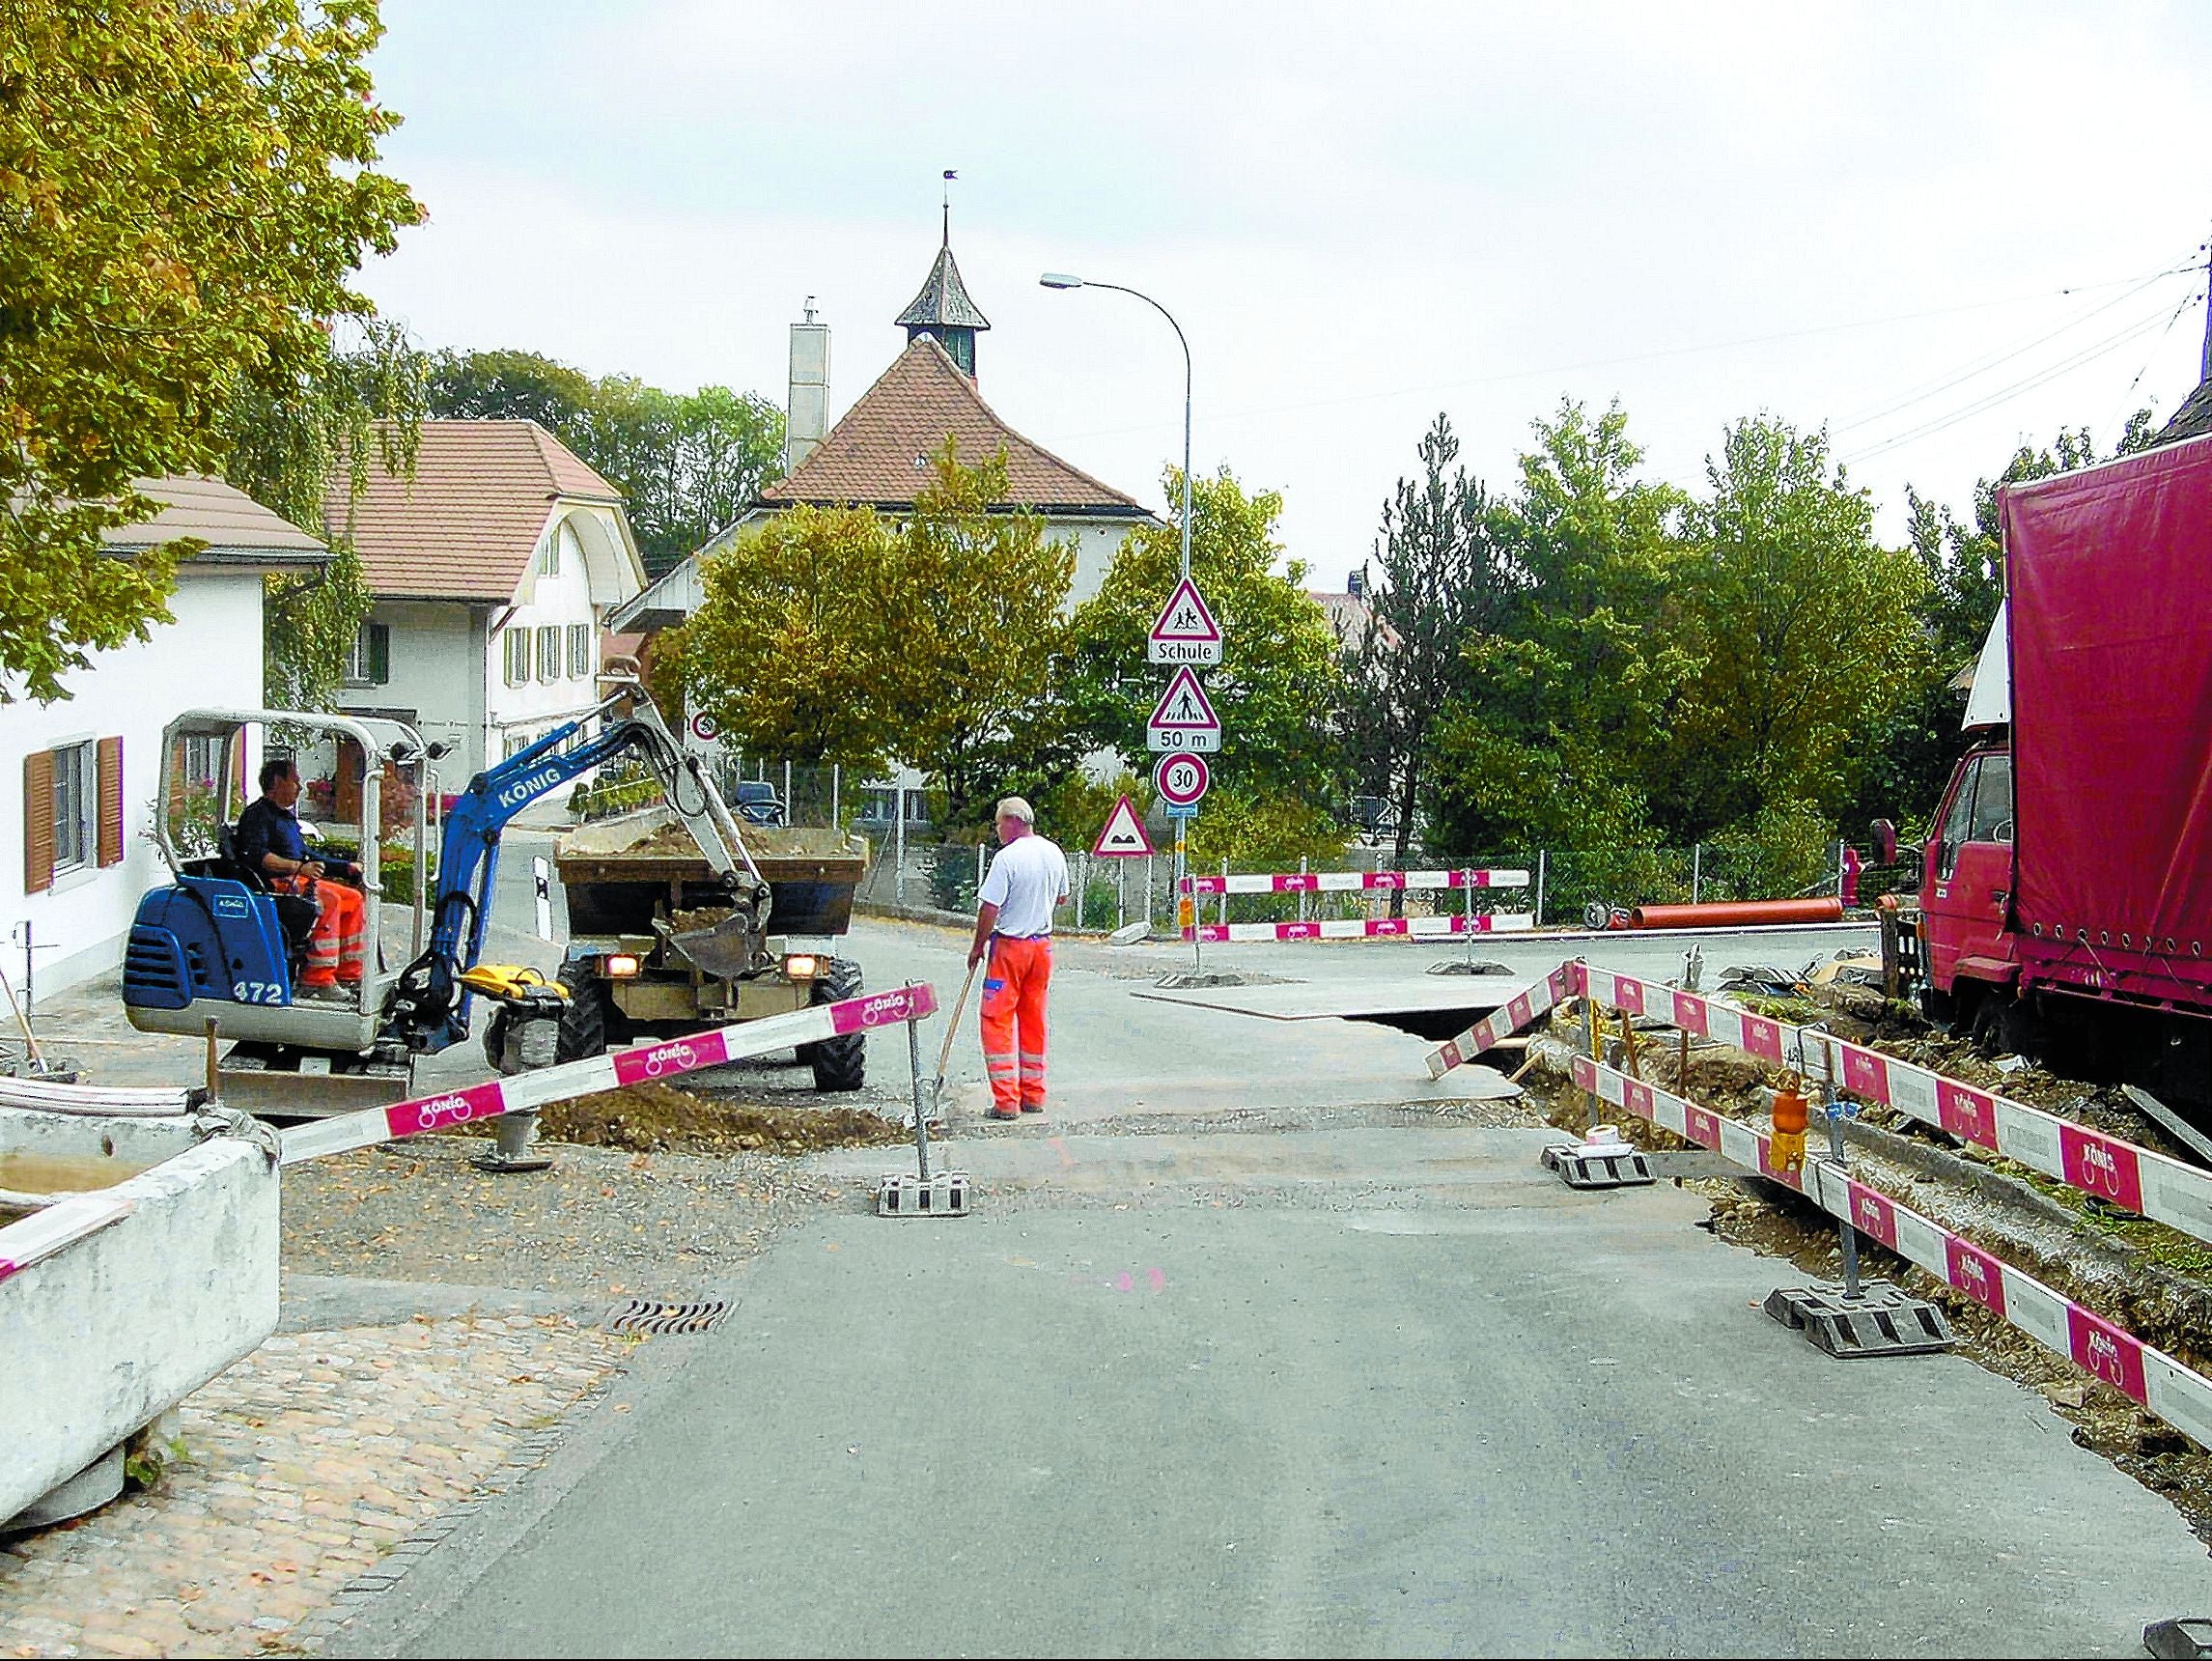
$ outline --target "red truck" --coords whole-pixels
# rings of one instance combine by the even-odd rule
[[[1953,774],[1924,851],[1920,930],[1927,1013],[1974,1034],[1985,1049],[2026,1052],[2069,1074],[2131,1081],[2199,1115],[2212,1110],[2212,438],[2204,436],[2047,479],[2005,487],[2001,494],[2007,596],[1978,667],[1968,727],[1988,723]]]

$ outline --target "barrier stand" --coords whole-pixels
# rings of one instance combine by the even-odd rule
[[[902,1172],[885,1173],[880,1180],[877,1193],[877,1215],[890,1217],[940,1216],[957,1217],[969,1215],[970,1183],[966,1172],[941,1171],[933,1176],[930,1166],[928,1125],[917,1021],[909,1021],[908,1028],[913,1099],[918,1177]]]
[[[1940,1353],[1950,1349],[1955,1339],[1940,1308],[1887,1282],[1862,1285],[1858,1229],[1849,1215],[1838,1217],[1843,1276],[1842,1289],[1820,1285],[1778,1288],[1763,1303],[1767,1314],[1803,1333],[1808,1341],[1836,1358]],[[1851,1185],[1843,1124],[1857,1111],[1837,1090],[1833,1050],[1824,1044],[1821,1102],[1829,1132],[1828,1162],[1847,1193]],[[1804,1030],[1795,1041],[1801,1077],[1806,1075]]]
[[[1540,1154],[1540,1166],[1555,1172],[1569,1188],[1585,1190],[1652,1185],[1657,1177],[1645,1154],[1621,1139],[1615,1126],[1601,1124],[1595,1069],[1602,1064],[1602,1028],[1596,998],[1585,994],[1584,1006],[1592,1082],[1585,1093],[1585,1130],[1582,1143],[1551,1143]],[[1630,1014],[1623,1008],[1621,1015],[1631,1067],[1635,1065]]]

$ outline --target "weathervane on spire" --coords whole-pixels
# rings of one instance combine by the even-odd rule
[[[957,170],[947,169],[942,172],[942,233],[941,245],[949,248],[949,184],[958,178]]]

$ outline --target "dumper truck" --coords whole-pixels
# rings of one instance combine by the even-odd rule
[[[1974,1035],[1984,1050],[2027,1053],[2068,1074],[2136,1083],[2203,1122],[2212,1112],[2212,436],[2001,490],[2006,597],[1977,663],[1966,724],[1974,739],[1950,779],[1924,848],[1918,934],[1925,1010]]]
[[[865,838],[833,830],[746,826],[744,842],[769,894],[764,926],[746,921],[733,931],[729,890],[682,821],[663,805],[582,825],[560,837],[553,861],[569,913],[569,944],[558,976],[568,992],[558,1037],[558,1059],[570,1060],[636,1042],[774,1015],[854,997],[863,990],[860,965],[838,952],[869,855]],[[798,1053],[822,1091],[854,1090],[864,1084],[864,1034],[857,1032],[803,1046]],[[487,1033],[488,1050],[497,1058],[501,1037]]]

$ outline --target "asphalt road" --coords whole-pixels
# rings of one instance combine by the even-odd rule
[[[364,1654],[1037,1653],[2126,1654],[2146,1620],[2212,1609],[2212,1562],[2169,1506],[2073,1444],[2041,1398],[1953,1357],[1837,1364],[1765,1318],[1756,1302],[1788,1274],[1693,1226],[1704,1204],[1673,1187],[1576,1195],[1535,1168],[1542,1133],[1479,1079],[1428,1084],[1420,1040],[1369,1024],[1264,1020],[1133,997],[1179,949],[1066,943],[1054,984],[1053,1114],[986,1133],[972,1033],[960,1042],[949,1152],[982,1186],[970,1219],[886,1223],[856,1209],[791,1233],[730,1286],[738,1307],[719,1332],[652,1344],[617,1400],[589,1418],[539,1476],[487,1506],[360,1616],[337,1650]],[[949,930],[864,923],[854,940],[873,985],[927,977],[951,1004],[962,943]],[[1320,983],[1417,972],[1434,945],[1258,947],[1271,972]],[[1801,964],[1836,939],[1770,937],[1706,957]],[[1681,947],[1608,941],[1593,960],[1664,974]],[[861,1178],[892,1163],[880,1151],[821,1157],[820,1169]],[[1549,969],[1558,947],[1485,945],[1520,970]],[[904,1033],[872,1036],[872,1068],[906,1066]]]

